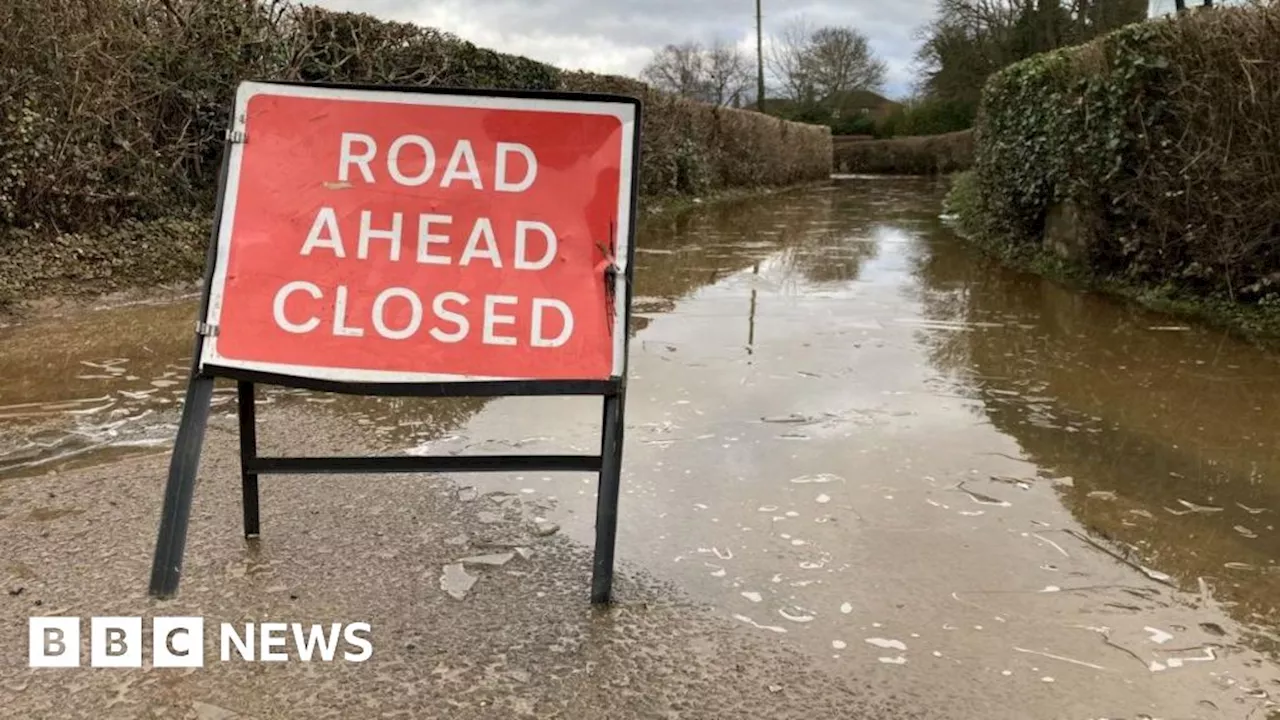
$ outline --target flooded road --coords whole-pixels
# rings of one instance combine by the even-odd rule
[[[841,676],[889,678],[896,695],[953,718],[1268,718],[1280,693],[1280,547],[1279,518],[1280,357],[1199,328],[1003,269],[963,245],[938,217],[943,186],[927,181],[845,179],[826,188],[646,219],[640,235],[618,559],[668,580],[750,632],[797,645]],[[172,436],[188,356],[194,299],[95,311],[0,329],[0,496],[7,482],[137,454],[163,453]],[[266,400],[350,421],[391,452],[593,452],[599,401],[575,398],[432,401],[335,397],[271,389]],[[570,538],[590,543],[594,510],[593,477],[458,475],[480,513],[507,492],[529,500]],[[233,388],[223,387],[216,401],[226,413]]]

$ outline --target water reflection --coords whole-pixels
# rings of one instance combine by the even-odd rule
[[[1094,536],[1112,544],[1109,549],[1169,573],[1182,588],[1199,592],[1202,581],[1224,601],[1237,604],[1232,613],[1264,633],[1280,624],[1280,543],[1275,508],[1280,507],[1280,454],[1275,443],[1280,426],[1280,407],[1268,400],[1280,394],[1280,358],[1216,332],[1171,321],[1168,317],[1092,295],[1074,292],[1042,279],[1009,271],[953,243],[939,226],[936,241],[915,260],[926,317],[964,325],[969,331],[924,333],[931,362],[972,391],[995,428],[1015,438],[1026,455],[1050,475],[1071,477],[1072,483],[1058,485],[1063,501]]]
[[[1045,391],[1025,390],[973,358],[974,345],[1005,336],[1013,361],[1044,345],[1038,306],[1018,306],[1015,274],[1001,274],[959,243],[937,219],[942,186],[928,182],[868,182],[792,198],[806,217],[793,241],[758,240],[793,209],[775,209],[773,218],[746,226],[742,247],[725,249],[711,226],[665,256],[722,260],[715,283],[696,287],[653,319],[635,348],[619,554],[654,569],[750,631],[785,638],[862,675],[888,665],[907,688],[982,688],[980,701],[962,691],[966,717],[1173,716],[1198,703],[1234,703],[1272,681],[1221,608],[1177,592],[1159,553],[1126,557],[1106,546],[1107,529],[1067,499],[1082,490],[1091,502],[1123,502],[1090,492],[1085,468],[1071,481],[1046,458],[1027,453],[1020,429],[994,424],[990,415],[1008,403],[1027,408],[1026,421],[1069,444],[1093,422]],[[590,543],[594,510],[591,478],[469,476],[454,479],[480,492],[533,493],[548,500],[545,511],[574,539]],[[462,432],[469,439],[513,433],[544,436],[529,451],[547,451],[567,440],[586,442],[594,430],[589,420],[549,422],[536,403],[509,399],[478,413]],[[969,314],[974,294],[1013,294],[997,312]],[[1214,687],[1208,675],[1233,678],[1235,688]],[[702,259],[677,267],[668,273],[707,268]],[[1042,677],[1053,677],[1059,693],[1046,692]],[[1052,353],[1031,361],[1053,364]]]

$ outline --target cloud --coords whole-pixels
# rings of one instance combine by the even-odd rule
[[[567,68],[635,76],[656,50],[666,44],[694,40],[706,43],[716,40],[739,43],[754,53],[755,7],[751,0],[648,0],[644,2],[604,0],[310,0],[314,4],[336,10],[363,12],[386,19],[412,22],[448,31],[482,46],[521,55]],[[889,64],[888,94],[901,96],[911,85],[911,64],[917,45],[914,32],[933,16],[934,0],[763,0],[765,35],[779,31],[787,22],[799,16],[816,25],[852,26],[867,35],[876,53]]]

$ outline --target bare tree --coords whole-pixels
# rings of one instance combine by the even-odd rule
[[[651,85],[660,90],[691,98],[700,98],[705,95],[706,85],[706,52],[698,42],[687,42],[679,45],[670,44],[657,51],[654,56],[641,72],[641,78]]]
[[[1082,42],[1130,23],[1142,21],[1147,15],[1147,0],[939,0],[937,17],[922,30],[922,41],[916,57],[920,69],[921,87],[930,99],[961,103],[976,109],[985,80],[991,73],[1028,56],[1066,45]]]
[[[783,94],[789,99],[802,106],[813,107],[851,90],[878,90],[883,86],[887,70],[886,64],[875,56],[865,35],[853,28],[833,26],[814,28],[803,18],[795,18],[772,38],[769,62],[771,72],[781,85]]]
[[[826,99],[854,90],[880,90],[883,86],[887,70],[886,64],[874,56],[866,36],[851,28],[843,27],[823,27],[811,34],[807,56],[808,76],[819,98]]]
[[[657,52],[641,73],[641,78],[657,89],[721,106],[740,103],[752,80],[749,60],[736,46],[717,40],[709,49],[694,41],[666,46]]]
[[[751,62],[737,46],[717,40],[705,54],[704,60],[706,93],[705,101],[719,105],[739,105],[753,80]]]
[[[1077,26],[1078,39],[1085,40],[1128,24],[1141,21],[1147,18],[1149,10],[1149,0],[1072,0],[1068,3],[1070,14]]]
[[[815,94],[809,59],[814,31],[805,18],[799,17],[789,22],[780,32],[771,38],[770,48],[767,59],[769,70],[780,84],[783,95],[791,100],[802,103],[812,102],[815,98]]]

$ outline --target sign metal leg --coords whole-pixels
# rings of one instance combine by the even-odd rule
[[[179,582],[201,452],[207,427],[214,384],[213,377],[194,375],[189,382],[177,436],[170,464],[162,516],[153,564],[149,593],[154,597],[167,598],[176,593]]]
[[[244,534],[246,538],[254,538],[260,535],[258,473],[250,469],[257,457],[255,386],[252,382],[238,381],[237,386],[240,449]]]
[[[611,600],[617,527],[621,464],[623,444],[623,414],[624,398],[621,392],[604,397],[604,422],[602,446],[602,465],[599,477],[596,520],[596,532],[592,584],[591,602],[597,605],[608,604]]]

